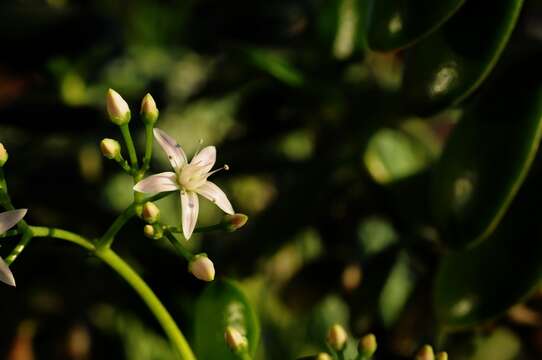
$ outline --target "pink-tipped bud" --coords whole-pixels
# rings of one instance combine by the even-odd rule
[[[376,338],[374,334],[367,334],[361,338],[359,343],[358,346],[358,350],[361,355],[362,353],[365,358],[369,358],[373,356],[377,349],[377,343]]]
[[[418,352],[416,355],[415,360],[435,360],[434,352],[432,347],[429,345],[424,345]]]
[[[131,114],[127,103],[114,89],[109,89],[107,95],[107,100],[106,98],[107,106],[107,110],[110,120],[115,124],[120,126],[126,124],[130,121]]]
[[[215,275],[215,271],[213,262],[208,258],[206,254],[197,254],[194,258],[189,264],[189,271],[197,278],[203,281],[209,282],[214,280]]]
[[[237,213],[233,215],[226,215],[224,218],[223,222],[226,226],[226,230],[232,232],[237,230],[242,227],[246,224],[248,220],[248,216],[244,214],[240,213]]]
[[[242,335],[240,331],[235,328],[231,326],[228,326],[224,334],[224,338],[227,345],[234,353],[245,351],[248,347],[248,341],[246,337]]]
[[[153,98],[150,94],[146,94],[142,100],[140,112],[143,122],[147,124],[153,125],[157,121],[159,114],[156,104]]]
[[[448,360],[448,354],[445,352],[439,352],[436,356],[436,360]]]
[[[159,220],[160,215],[160,211],[158,207],[152,202],[146,202],[143,206],[141,213],[141,218],[145,221],[150,224],[152,224]]]
[[[6,163],[8,159],[8,155],[7,151],[2,143],[0,143],[0,167],[3,167],[5,163]]]
[[[155,239],[155,240],[159,239],[163,237],[163,231],[161,227],[159,226],[148,224],[144,226],[143,231],[145,236],[151,239]]]
[[[109,159],[115,159],[120,158],[121,154],[121,147],[118,141],[108,138],[104,138],[100,143],[100,149],[103,156]]]
[[[327,337],[327,341],[331,348],[336,351],[342,351],[346,345],[347,340],[348,336],[345,330],[340,324],[335,324],[329,329]]]

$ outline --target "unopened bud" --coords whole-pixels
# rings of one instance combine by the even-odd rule
[[[0,167],[3,167],[6,162],[7,162],[8,158],[8,154],[3,144],[1,142],[0,145]]]
[[[215,275],[215,271],[213,262],[208,258],[206,254],[197,254],[194,258],[189,264],[189,271],[197,278],[203,281],[209,282],[214,280]]]
[[[329,330],[327,337],[327,341],[331,348],[336,351],[340,351],[344,349],[348,338],[348,336],[345,330],[342,326],[338,324],[334,324]]]
[[[158,207],[152,202],[146,202],[143,206],[141,213],[141,218],[145,221],[150,224],[152,224],[159,220],[160,215],[160,211]]]
[[[242,227],[246,224],[248,220],[248,216],[244,214],[238,213],[237,213],[233,215],[226,215],[224,218],[223,222],[226,226],[226,230],[232,232],[237,230]]]
[[[319,353],[316,358],[316,360],[332,360],[332,358],[329,354],[325,353]]]
[[[231,326],[228,326],[224,334],[224,338],[227,345],[234,353],[245,351],[248,347],[248,341],[246,337],[242,335],[240,331],[235,328]]]
[[[434,360],[435,358],[433,348],[429,345],[424,345],[419,351],[416,356],[415,359],[416,360]]]
[[[152,125],[157,121],[159,114],[156,104],[153,98],[150,94],[146,94],[142,100],[140,112],[143,122],[146,124]]]
[[[359,343],[358,346],[359,353],[363,355],[364,357],[369,358],[373,356],[377,349],[377,343],[376,338],[374,334],[367,334],[361,338]]]
[[[436,360],[448,360],[448,356],[447,352],[439,352],[436,356]]]
[[[104,138],[100,143],[100,149],[102,153],[103,156],[109,159],[116,159],[120,157],[121,147],[118,141],[108,138]]]
[[[120,126],[126,124],[130,121],[131,114],[127,103],[114,89],[109,89],[107,95],[107,110],[110,120],[115,124]]]
[[[161,227],[160,226],[148,224],[144,226],[143,231],[145,236],[151,239],[158,240],[156,239],[161,239],[163,236],[163,231]]]

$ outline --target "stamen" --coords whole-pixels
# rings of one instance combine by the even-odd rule
[[[228,171],[230,169],[228,165],[226,163],[223,167],[216,169],[206,174],[206,178],[222,170],[224,170]]]

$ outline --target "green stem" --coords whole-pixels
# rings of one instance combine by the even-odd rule
[[[76,244],[92,252],[103,261],[125,280],[136,291],[152,312],[164,330],[166,334],[183,360],[194,360],[196,359],[185,338],[173,319],[164,306],[150,288],[138,274],[121,258],[109,248],[97,249],[92,242],[77,234],[64,230],[60,229],[35,226],[31,226],[30,228],[35,237],[49,237],[71,242]]]
[[[146,139],[145,152],[143,160],[143,164],[142,169],[143,173],[149,169],[150,163],[152,157],[153,143],[153,125],[147,124],[145,124],[145,133]]]
[[[112,244],[116,235],[126,223],[129,220],[135,215],[135,208],[137,204],[133,203],[122,212],[98,241],[97,244],[97,248],[102,249],[109,248]]]
[[[194,256],[191,252],[182,245],[179,241],[171,232],[166,229],[165,231],[165,235],[166,237],[179,253],[189,262],[193,260]]]
[[[242,351],[244,352],[236,353],[237,357],[241,360],[252,360],[252,356],[250,355],[248,351]]]
[[[32,231],[28,229],[24,231],[20,241],[18,243],[13,249],[10,253],[5,260],[6,264],[10,265],[15,261],[18,256],[25,248],[33,237]],[[27,224],[26,227],[28,227]]]
[[[138,293],[145,302],[161,325],[183,360],[194,360],[196,359],[182,333],[164,306],[150,288],[128,264],[114,252],[108,248],[96,251],[97,256],[106,263],[131,285],[134,290]]]
[[[136,151],[131,135],[128,123],[121,125],[120,128],[124,141],[126,145],[129,156],[130,162],[132,166],[133,170],[137,170],[138,166],[138,161]]]

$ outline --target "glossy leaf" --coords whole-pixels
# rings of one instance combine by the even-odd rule
[[[542,240],[542,223],[538,216],[532,216],[539,212],[542,194],[539,190],[542,179],[541,169],[537,169],[535,174],[531,174],[509,211],[494,233],[485,241],[471,249],[450,254],[444,257],[437,273],[434,298],[437,316],[441,322],[449,327],[461,327],[470,326],[501,315],[510,307],[526,298],[531,292],[537,289],[542,278]]]
[[[437,2],[433,1],[385,0],[367,0],[366,33],[368,45],[371,49],[379,51],[387,51],[394,50],[405,47],[413,43],[421,37],[435,30],[459,9],[466,0],[442,0]]]
[[[512,32],[522,5],[523,0],[496,0],[490,4],[482,0],[474,0],[468,2],[444,25],[437,31],[410,49],[406,56],[401,94],[409,112],[427,114],[457,104],[475,90],[487,76],[496,63]]]
[[[254,355],[257,349],[259,340],[259,324],[255,313],[247,299],[234,282],[227,280],[216,280],[205,290],[198,301],[196,308],[195,323],[195,352],[200,359],[233,360],[239,358],[231,352],[224,340],[224,332],[227,326],[233,326],[243,334],[247,338],[251,355]]]
[[[530,166],[536,153],[542,133],[542,77],[530,73],[522,74],[516,70],[526,64],[520,64],[512,68],[510,72],[496,81],[478,103],[469,110],[454,130],[437,165],[432,183],[431,207],[434,217],[444,239],[449,246],[456,248],[475,243],[484,239],[494,230],[524,180]]]

